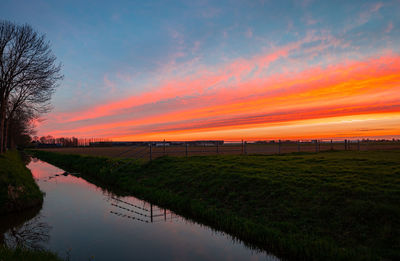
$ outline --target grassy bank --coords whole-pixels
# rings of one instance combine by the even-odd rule
[[[0,156],[0,214],[16,211],[24,210],[24,209],[39,205],[43,202],[43,195],[33,178],[32,175],[25,165],[17,151],[10,151]]]
[[[398,203],[400,198],[400,151],[338,152],[326,152],[318,154],[296,154],[273,156],[201,156],[185,158],[164,157],[147,163],[124,159],[113,159],[89,156],[61,154],[35,150],[35,155],[42,159],[67,170],[81,173],[85,176],[126,192],[143,198],[228,232],[246,241],[284,257],[292,259],[321,260],[365,260],[400,259],[400,208]]]
[[[56,255],[50,252],[46,251],[37,250],[17,249],[9,249],[4,247],[0,247],[0,260],[5,261],[60,261],[61,259]]]
[[[0,232],[2,234],[7,231],[9,225],[18,225],[26,221],[24,216],[32,214],[31,218],[36,215],[43,201],[43,195],[33,178],[31,173],[25,166],[25,164],[17,151],[10,151],[0,156],[0,213],[1,217]],[[56,255],[50,252],[38,250],[31,250],[19,248],[17,249],[11,249],[0,245],[0,260],[8,261],[39,260],[47,261],[54,260],[60,260]],[[17,217],[12,216],[13,220],[6,220],[9,216],[5,214],[22,211]]]

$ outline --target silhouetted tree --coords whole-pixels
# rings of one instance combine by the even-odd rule
[[[40,34],[33,30],[31,26],[27,25],[17,25],[7,21],[0,21],[0,135],[0,153],[4,152],[7,141],[9,122],[11,122],[19,108],[25,107],[25,113],[30,113],[31,120],[39,114],[50,110],[49,101],[57,85],[57,82],[62,79],[62,75],[60,74],[61,66],[56,64],[56,57],[52,54],[49,43],[45,40],[45,36]]]
[[[36,132],[32,123],[32,113],[27,109],[29,108],[21,107],[15,111],[12,118],[6,118],[6,125],[7,127],[5,131],[9,133],[5,135],[8,148],[13,148],[16,146],[21,146],[25,147],[30,145],[31,138]]]

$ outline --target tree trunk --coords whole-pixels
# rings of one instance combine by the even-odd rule
[[[6,145],[7,140],[4,140],[5,132],[5,127],[7,106],[9,101],[9,92],[5,91],[5,93],[2,93],[2,101],[0,105],[0,129],[0,134],[1,132],[0,139],[0,154],[4,153],[5,151],[4,149]]]
[[[5,119],[4,128],[4,135],[3,148],[3,152],[6,152],[7,151],[8,143],[9,145],[8,141],[9,125],[10,119]]]
[[[8,144],[8,149],[14,149],[16,148],[15,141],[15,136],[13,132],[13,127],[14,127],[12,123],[7,126],[7,131],[8,141],[9,139]]]
[[[5,98],[3,98],[0,105],[1,105],[0,108],[0,153],[1,155],[4,151],[4,135],[5,123],[6,109],[5,102]]]

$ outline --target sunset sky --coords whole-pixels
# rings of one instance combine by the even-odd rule
[[[64,77],[52,100],[53,110],[36,123],[39,137],[43,135],[110,138],[114,140],[178,140],[213,139],[236,140],[338,138],[400,138],[400,1],[314,1],[310,0],[278,1],[83,1],[38,1],[0,0],[0,18],[22,24],[27,23],[45,35],[50,42],[54,53],[62,64]]]

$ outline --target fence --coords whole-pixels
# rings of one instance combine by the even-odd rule
[[[229,141],[207,142],[203,144],[196,142],[170,142],[166,141],[158,142],[145,142],[140,145],[128,146],[100,147],[55,148],[49,149],[65,153],[73,153],[93,155],[113,157],[138,158],[138,159],[151,160],[161,156],[172,156],[185,157],[203,155],[220,155],[273,154],[281,154],[297,152],[316,152],[332,150],[345,150],[356,151],[381,150],[400,149],[400,140],[387,141],[355,140],[320,140],[298,141],[287,140],[283,141],[277,141],[259,142],[237,141]]]

